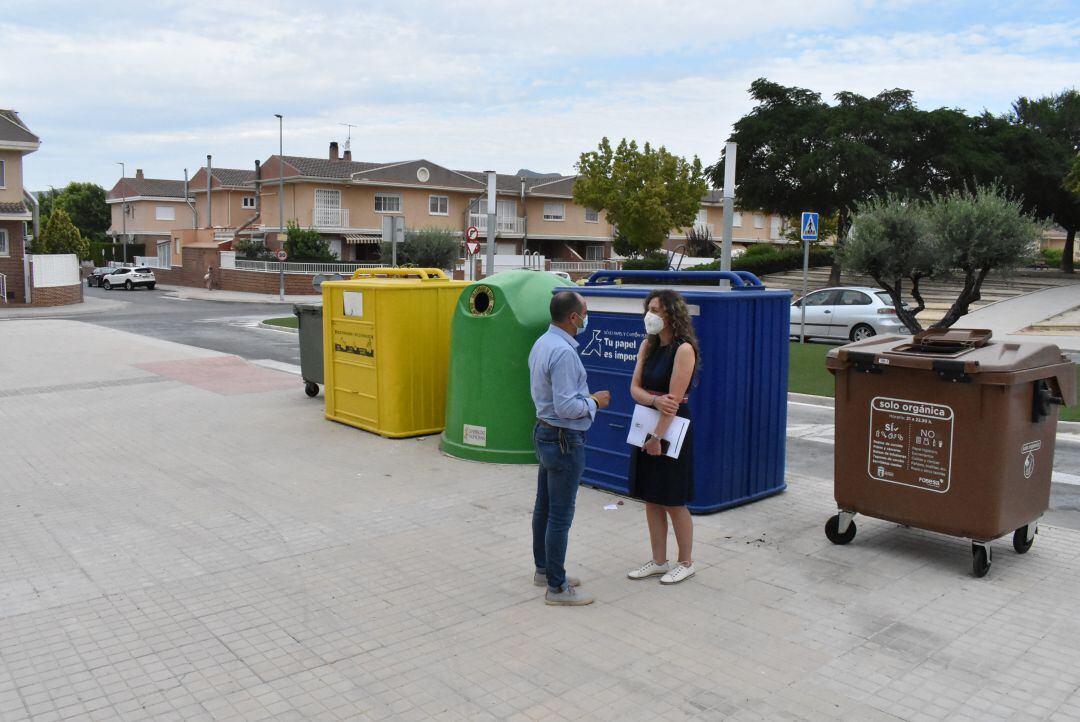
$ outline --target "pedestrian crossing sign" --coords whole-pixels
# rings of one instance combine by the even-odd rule
[[[814,241],[818,240],[819,234],[819,214],[815,212],[803,212],[801,215],[801,239],[805,241]]]

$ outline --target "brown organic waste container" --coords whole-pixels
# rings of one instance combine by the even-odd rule
[[[1033,541],[1038,519],[1048,507],[1059,405],[1076,403],[1076,368],[1054,344],[992,342],[990,330],[931,329],[914,336],[875,337],[829,351],[826,366],[835,377],[835,498],[840,512],[826,523],[826,536],[835,544],[847,544],[855,537],[855,513],[972,540],[974,575],[985,576],[991,564],[990,541],[1012,531],[1015,551],[1025,553]]]

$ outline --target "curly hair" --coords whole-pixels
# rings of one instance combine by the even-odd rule
[[[672,331],[674,341],[680,341],[688,344],[694,349],[696,360],[694,376],[697,379],[697,373],[701,365],[701,358],[700,347],[694,331],[688,307],[684,299],[678,292],[668,289],[660,289],[652,291],[645,299],[644,306],[646,313],[653,298],[658,299]],[[643,360],[647,361],[650,355],[659,346],[659,335],[651,335],[647,337],[643,351]]]

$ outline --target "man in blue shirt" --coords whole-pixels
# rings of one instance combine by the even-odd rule
[[[578,344],[573,338],[588,326],[586,300],[578,293],[564,292],[553,295],[550,305],[551,324],[547,332],[538,339],[530,352],[529,361],[531,391],[537,414],[534,442],[539,460],[538,486],[532,521],[535,569],[534,584],[547,587],[545,602],[550,605],[579,606],[593,603],[593,598],[577,589],[580,580],[567,576],[564,565],[569,531],[574,516],[576,496],[585,463],[585,433],[591,426],[597,410],[608,407],[611,398],[608,391],[589,393],[586,372],[577,352]]]

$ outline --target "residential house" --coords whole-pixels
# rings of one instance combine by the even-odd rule
[[[0,285],[3,289],[3,300],[14,299],[24,299],[24,257],[28,236],[28,223],[34,219],[32,209],[36,202],[23,187],[23,157],[39,149],[41,141],[23,122],[14,110],[0,109]]]
[[[261,167],[260,219],[250,227],[273,247],[279,246],[282,229],[278,199],[279,184],[283,187],[285,219],[321,232],[342,261],[368,261],[378,257],[383,215],[404,215],[407,228],[440,227],[461,235],[472,225],[478,229],[482,245],[487,243],[487,181],[485,172],[453,170],[424,159],[387,163],[353,161],[348,150],[340,155],[337,143],[330,143],[328,157],[271,156]],[[572,193],[575,176],[522,174],[496,174],[496,241],[498,254],[521,255],[529,251],[557,260],[603,260],[611,257],[614,231],[604,212],[574,204]],[[780,241],[782,227],[781,218],[748,213],[745,227],[740,213],[735,218],[737,243]],[[722,220],[722,202],[718,192],[710,191],[703,199],[697,222],[717,239]],[[677,231],[668,240],[667,247],[675,249],[685,242],[685,233]],[[255,181],[248,179],[244,184],[251,194]]]
[[[156,255],[163,260],[168,259],[171,232],[178,227],[193,227],[195,220],[194,210],[188,202],[195,199],[189,194],[185,200],[184,181],[180,180],[146,178],[142,169],[138,169],[134,177],[122,177],[107,194],[106,201],[111,211],[111,225],[107,232],[116,241],[144,244],[146,256]]]
[[[245,229],[257,220],[258,200],[254,186],[258,165],[256,161],[256,170],[224,168],[213,168],[209,173],[206,167],[200,168],[191,179],[188,190],[194,200],[198,222],[192,227],[213,228],[220,239],[231,238],[238,229]],[[207,184],[208,174],[210,179],[209,192]]]

